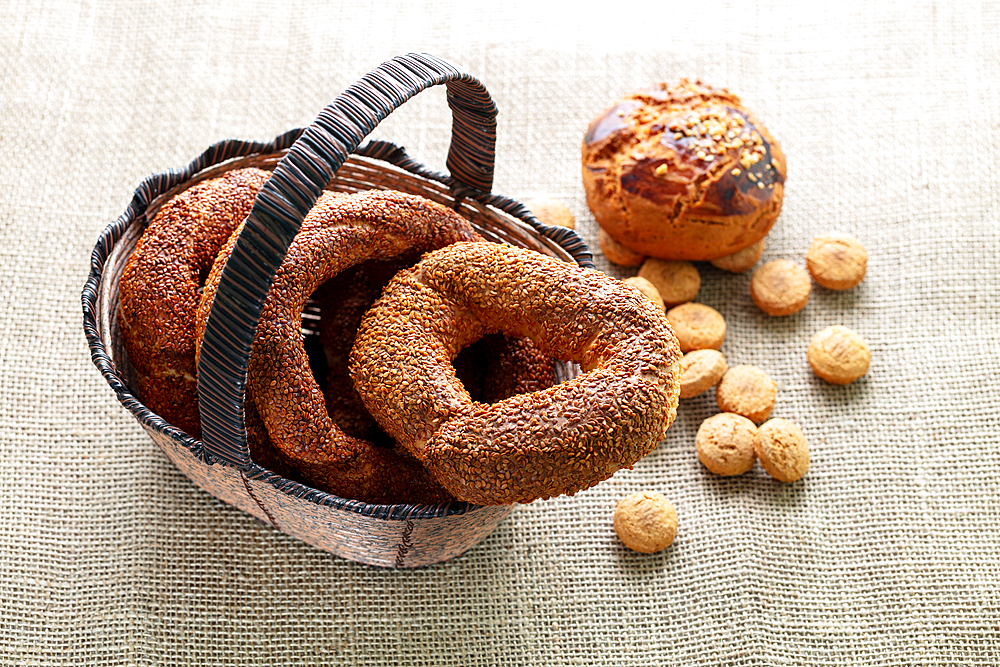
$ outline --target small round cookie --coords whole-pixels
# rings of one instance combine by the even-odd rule
[[[646,279],[640,276],[634,276],[625,279],[623,282],[637,288],[643,295],[658,305],[660,309],[665,309],[665,304],[659,292],[655,286]]]
[[[740,415],[732,413],[720,413],[703,421],[696,435],[696,448],[699,459],[712,473],[724,476],[731,476],[743,474],[752,468],[756,455],[758,432],[756,425],[748,419]]]
[[[631,249],[621,244],[615,240],[602,229],[600,229],[598,235],[598,242],[602,252],[608,260],[617,265],[631,267],[640,265],[645,261],[646,256]]]
[[[683,261],[672,261],[653,258],[648,258],[643,263],[638,272],[639,276],[647,279],[656,287],[668,308],[694,300],[698,293],[701,283],[700,275],[697,269],[691,262]]]
[[[711,260],[711,264],[717,268],[733,273],[742,273],[753,267],[762,256],[765,246],[765,241],[762,239],[756,243],[733,254]]]
[[[703,349],[718,349],[724,341],[726,332],[726,324],[724,319],[718,311],[706,305],[698,303],[684,303],[669,310],[666,314],[669,321],[679,342],[681,351],[686,352]]]
[[[684,355],[680,362],[680,398],[689,398],[701,394],[717,384],[728,369],[725,357],[721,352],[713,349],[701,349],[691,351]]]
[[[560,226],[575,230],[575,218],[566,204],[558,199],[550,198],[540,198],[522,202],[542,224],[553,226]]]
[[[777,142],[741,100],[730,91],[683,79],[676,84],[661,83],[626,96],[593,119],[581,144],[582,176],[588,204],[600,226],[620,242],[640,253],[665,259],[708,260],[732,254],[762,239],[780,214],[786,170],[784,156]]]
[[[806,257],[808,270],[818,284],[831,290],[847,290],[859,284],[865,276],[868,256],[865,248],[855,237],[841,233],[831,233],[816,237],[811,244]]]
[[[776,383],[762,370],[752,365],[740,365],[729,369],[720,380],[716,390],[716,401],[720,411],[736,413],[758,424],[766,420],[774,407],[776,394]]]
[[[653,553],[663,550],[673,542],[677,534],[678,522],[677,512],[671,502],[661,494],[654,491],[639,491],[619,501],[614,512],[614,530],[627,548],[643,553]]]
[[[755,451],[765,471],[774,478],[783,482],[793,482],[804,476],[808,470],[810,461],[808,446],[803,432],[792,422],[781,418],[775,418],[758,427],[758,437]]]
[[[750,289],[751,296],[756,305],[767,314],[774,316],[783,316],[792,314],[804,308],[808,301],[811,288],[809,273],[789,260],[775,260],[766,263],[757,269],[751,278]]]
[[[832,384],[845,385],[855,381],[866,373],[870,365],[871,353],[866,341],[858,334],[847,327],[835,325],[818,332],[812,337],[807,352],[807,359],[815,375]]]

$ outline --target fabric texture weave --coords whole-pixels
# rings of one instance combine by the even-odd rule
[[[1000,149],[1000,3],[829,4],[804,14],[774,2],[629,6],[630,22],[527,3],[388,2],[373,6],[304,2],[11,1],[0,8],[0,231],[0,665],[302,664],[369,665],[996,665],[1000,660]],[[142,177],[181,165],[223,137],[266,139],[307,122],[347,85],[394,54],[426,51],[461,65],[485,83],[499,107],[495,191],[522,199],[551,196],[569,204],[600,268],[619,278],[635,274],[604,260],[580,181],[579,146],[589,120],[624,94],[657,81],[696,78],[737,92],[780,142],[789,162],[784,206],[762,259],[788,258],[802,266],[812,237],[835,230],[854,234],[869,249],[868,275],[856,289],[838,293],[816,286],[805,310],[785,318],[768,318],[749,299],[749,274],[730,275],[702,262],[700,301],[720,311],[729,325],[723,351],[731,364],[757,364],[779,384],[774,415],[797,422],[808,438],[813,463],[807,477],[793,484],[776,483],[759,467],[735,479],[709,474],[695,456],[694,432],[717,408],[711,393],[684,401],[662,444],[634,467],[583,493],[521,506],[478,546],[448,563],[412,571],[383,570],[340,559],[288,537],[207,495],[176,471],[120,404],[90,361],[81,326],[80,296],[96,236],[125,208]],[[395,141],[431,168],[443,169],[452,124],[443,88],[422,93],[377,128],[373,137]],[[670,497],[681,520],[677,541],[659,554],[626,551],[611,527],[617,500],[644,488]],[[859,331],[872,348],[872,369],[857,383],[838,388],[813,377],[805,358],[810,336],[836,323]]]

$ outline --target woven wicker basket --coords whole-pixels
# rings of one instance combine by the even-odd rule
[[[286,533],[315,546],[350,559],[379,566],[416,567],[443,561],[460,554],[488,535],[511,510],[511,506],[483,507],[458,502],[438,505],[372,505],[327,494],[263,468],[251,460],[244,425],[243,402],[249,351],[261,307],[275,273],[304,216],[323,190],[354,191],[383,188],[421,195],[459,211],[487,239],[533,249],[563,260],[590,266],[591,254],[579,236],[570,229],[542,226],[520,203],[492,193],[496,109],[487,91],[475,77],[433,56],[412,53],[384,63],[346,90],[307,128],[290,131],[267,143],[230,140],[217,143],[183,169],[150,176],[140,184],[126,212],[102,233],[93,252],[91,273],[83,292],[84,328],[94,361],[125,408],[133,414],[172,462],[201,488]],[[147,409],[130,388],[135,386],[118,325],[118,282],[125,263],[148,222],[166,199],[197,182],[245,166],[263,166],[275,172],[260,193],[224,272],[203,341],[198,385],[203,437],[200,442]],[[454,121],[447,166],[451,175],[431,171],[408,157],[402,149],[382,140],[359,145],[381,120],[419,91],[445,83]],[[562,380],[573,376],[576,369],[562,365]],[[303,327],[310,328],[308,308]]]

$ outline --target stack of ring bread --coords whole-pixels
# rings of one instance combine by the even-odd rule
[[[657,445],[676,415],[681,352],[666,317],[636,289],[606,275],[524,249],[484,241],[465,218],[421,197],[389,190],[350,194],[324,193],[306,217],[276,274],[262,310],[249,358],[245,413],[251,457],[261,465],[335,495],[373,503],[433,503],[457,500],[486,505],[526,502],[585,489],[634,464]],[[129,258],[119,286],[123,339],[137,378],[137,393],[150,409],[193,436],[199,436],[196,378],[198,349],[222,272],[255,197],[270,174],[259,169],[241,169],[191,187],[164,204]],[[310,359],[303,342],[302,314],[310,298],[320,307],[321,360]],[[577,362],[584,372],[576,378],[556,385],[555,360]]]

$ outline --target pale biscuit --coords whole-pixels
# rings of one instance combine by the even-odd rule
[[[726,476],[740,475],[750,470],[756,457],[758,430],[755,424],[745,417],[732,413],[720,413],[703,421],[696,435],[696,448],[699,459],[710,471],[716,474]]]
[[[776,383],[762,370],[752,365],[741,365],[729,369],[721,379],[716,390],[716,399],[719,409],[724,412],[732,412],[743,416],[758,424],[766,420],[774,407],[776,395]]]
[[[707,305],[696,303],[684,303],[667,311],[667,317],[679,342],[681,351],[685,352],[702,349],[718,349],[725,340],[726,328],[725,320],[719,312]]]
[[[807,359],[814,373],[822,379],[832,384],[845,385],[855,381],[867,373],[870,364],[871,356],[870,348],[860,335],[844,326],[836,325],[818,332],[812,337],[807,352]]]
[[[793,422],[781,418],[775,418],[759,427],[756,449],[756,454],[766,472],[774,478],[783,482],[793,482],[804,476],[808,470],[810,462],[809,451],[805,435]]]
[[[711,260],[711,264],[717,268],[733,273],[742,273],[753,267],[762,256],[765,246],[765,241],[762,239],[756,243],[733,254]]]
[[[809,275],[805,270],[788,260],[776,260],[766,263],[757,269],[751,278],[750,289],[751,296],[756,305],[767,314],[774,316],[783,316],[792,314],[804,308],[808,301],[811,289]]]
[[[855,237],[842,233],[831,233],[816,237],[811,244],[806,257],[807,267],[814,280],[821,286],[835,290],[847,290],[859,284],[865,276],[868,256],[865,247]]]
[[[680,362],[681,375],[680,380],[680,398],[689,398],[701,394],[717,384],[728,369],[725,357],[721,352],[713,349],[701,349],[691,351],[684,355]]]
[[[641,293],[656,304],[661,310],[665,310],[665,304],[659,292],[655,286],[646,279],[640,276],[634,276],[625,279],[623,282],[637,288]]]
[[[617,265],[631,267],[640,265],[645,261],[646,256],[631,249],[621,244],[615,240],[602,229],[598,233],[598,242],[602,252],[608,260]]]
[[[668,308],[694,300],[700,290],[701,280],[698,270],[691,262],[663,260],[654,258],[648,258],[643,262],[638,275],[648,280],[656,287]]]
[[[665,549],[675,540],[678,527],[678,518],[676,510],[670,501],[661,494],[654,491],[639,491],[619,501],[614,512],[614,529],[625,546],[632,550],[644,553],[652,553]]]
[[[523,203],[541,223],[551,226],[560,226],[575,229],[575,218],[567,205],[563,202],[557,199],[551,198],[540,198],[525,201]]]

